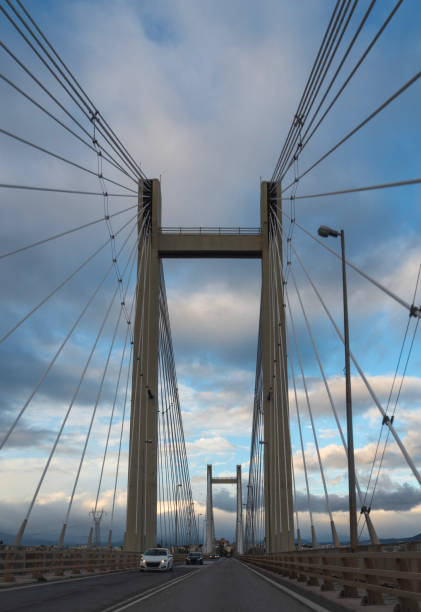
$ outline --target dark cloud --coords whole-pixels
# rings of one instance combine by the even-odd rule
[[[219,490],[213,491],[213,504],[215,508],[229,512],[236,512],[236,497],[230,494],[230,492],[223,489]]]
[[[45,428],[38,428],[27,424],[25,420],[22,419],[17,427],[10,436],[7,442],[7,448],[23,448],[36,446],[43,447],[53,441],[55,437],[55,431]],[[2,440],[8,431],[11,421],[8,420],[4,428],[0,427],[0,440]]]
[[[53,544],[57,543],[63,523],[66,509],[65,501],[47,503],[40,506],[35,506],[23,539],[22,544],[30,545],[36,543],[44,543]],[[65,544],[85,544],[88,538],[91,522],[88,510],[76,504],[71,514],[66,534]],[[22,503],[12,502],[0,502],[0,538],[12,543],[19,526],[18,521],[23,520],[23,512]],[[113,527],[113,536],[115,542],[123,538],[125,514],[122,508],[116,507],[115,519]],[[101,538],[104,543],[108,535],[110,515],[105,512],[101,524]]]
[[[376,490],[372,510],[397,511],[408,511],[421,504],[421,491],[417,488],[413,487],[407,483],[401,485],[393,482],[393,490],[388,490],[380,488]],[[341,511],[345,512],[349,510],[347,494],[343,496],[332,493],[329,497],[332,512]],[[325,513],[327,509],[326,501],[324,496],[311,495],[310,499],[313,512]],[[296,506],[298,511],[304,512],[308,511],[308,503],[306,493],[297,490],[296,499]]]

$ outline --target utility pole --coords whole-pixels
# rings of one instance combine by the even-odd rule
[[[177,550],[178,542],[178,492],[180,487],[181,489],[182,485],[180,483],[176,485],[175,496],[175,547]]]
[[[94,528],[94,547],[101,547],[100,530],[100,526],[101,520],[105,513],[103,509],[99,510],[92,509],[89,513],[93,520],[94,525],[93,530]],[[90,547],[92,540],[92,526],[90,531],[88,547]]]

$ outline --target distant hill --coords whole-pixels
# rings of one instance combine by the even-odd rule
[[[51,538],[45,538],[41,536],[33,536],[24,534],[25,536],[22,541],[23,545],[31,546],[40,545],[47,545],[47,546],[56,544],[56,540],[52,540]],[[5,544],[13,544],[16,536],[8,533],[0,532],[0,540]]]
[[[421,542],[421,532],[419,534],[405,538],[379,538],[381,544],[393,544],[401,542]],[[311,540],[302,539],[302,545],[305,547],[311,547]],[[333,542],[329,541],[324,542],[318,542],[319,546],[331,546]],[[370,545],[371,541],[367,539],[360,541],[360,545]],[[340,539],[342,545],[349,545],[349,540],[347,539],[344,540]]]
[[[21,544],[24,546],[55,546],[57,543],[57,538],[43,537],[41,535],[33,536],[25,534]],[[5,544],[12,545],[15,539],[16,535],[3,532],[0,532],[0,540]],[[77,546],[87,543],[87,538],[82,538],[66,539],[65,546]],[[113,546],[122,546],[124,540],[120,540],[113,541]],[[106,538],[104,538],[102,543],[106,545]]]

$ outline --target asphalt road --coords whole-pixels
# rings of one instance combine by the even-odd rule
[[[163,573],[153,573],[125,572],[77,580],[72,580],[4,591],[0,591],[0,612],[116,612],[145,612],[184,612],[188,610],[198,609],[202,612],[213,612],[217,610],[233,612],[259,612],[260,610],[294,612],[308,612],[309,608],[281,591],[264,580],[234,559],[222,559],[197,567],[176,566],[173,572]]]
[[[128,612],[136,612],[148,610],[150,612],[186,612],[186,610],[199,610],[203,612],[227,611],[232,612],[258,612],[262,611],[309,612],[309,608],[283,593],[274,586],[268,583],[234,559],[222,559],[210,566],[204,566],[196,574],[189,577],[173,587],[129,607],[121,606],[115,608],[114,612],[118,612],[124,610]]]
[[[194,567],[178,566],[171,572],[145,572],[133,571],[113,573],[100,576],[46,583],[22,588],[0,589],[0,612],[101,612],[107,608],[131,597],[139,595],[191,572],[200,571]]]

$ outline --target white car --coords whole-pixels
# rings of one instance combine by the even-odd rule
[[[141,555],[140,564],[140,571],[173,571],[174,560],[173,556],[167,548],[149,548]]]

